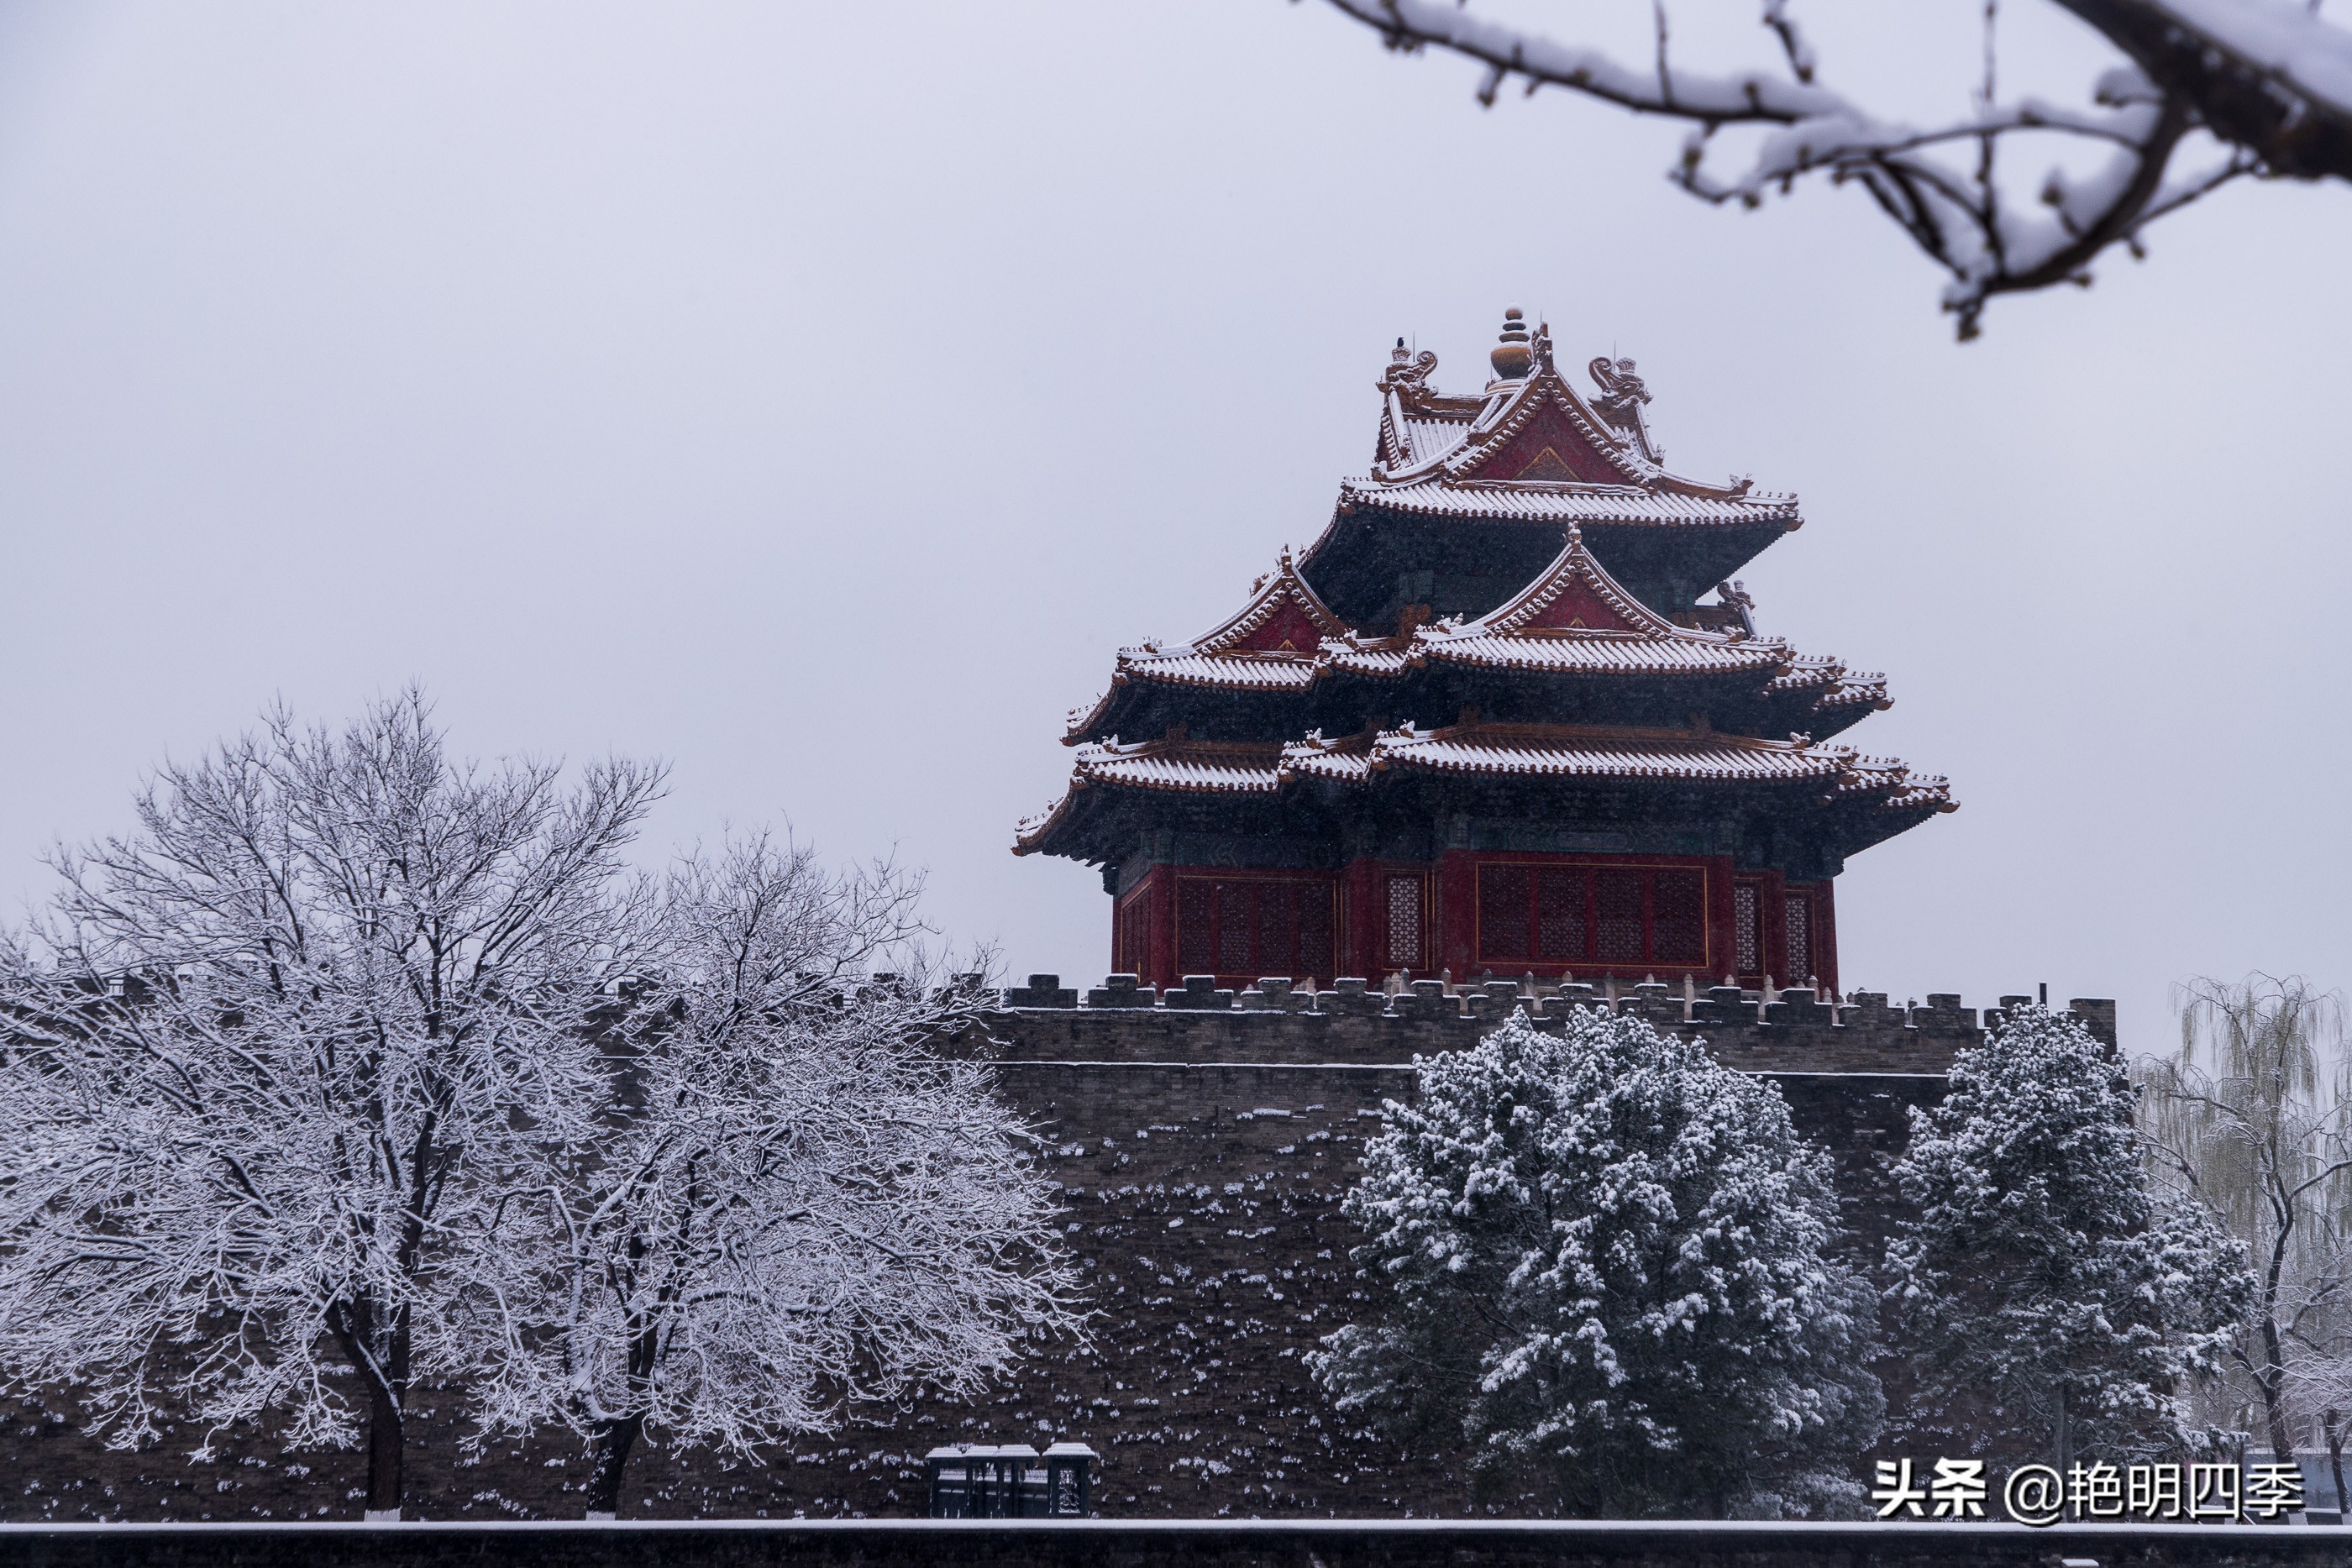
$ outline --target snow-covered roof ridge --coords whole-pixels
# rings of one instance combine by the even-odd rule
[[[1811,711],[1844,713],[1891,706],[1882,674],[1854,674],[1834,655],[1797,653],[1783,638],[1754,635],[1744,626],[1688,625],[1663,616],[1615,580],[1571,526],[1559,554],[1521,591],[1486,616],[1408,622],[1396,633],[1379,637],[1339,623],[1287,559],[1258,584],[1250,605],[1210,635],[1192,643],[1122,650],[1108,690],[1088,706],[1072,710],[1063,739],[1072,747],[1097,737],[1120,711],[1121,692],[1139,683],[1234,694],[1305,697],[1334,675],[1392,682],[1431,666],[1567,677],[1747,677],[1756,696],[1811,698]],[[1286,627],[1299,646],[1257,647]]]
[[[1707,785],[1798,787],[1819,806],[1881,811],[1941,813],[1958,810],[1943,776],[1914,774],[1898,759],[1863,756],[1853,747],[1798,734],[1780,740],[1714,730],[1702,725],[1681,728],[1489,721],[1467,713],[1458,723],[1424,729],[1409,719],[1391,728],[1329,739],[1316,731],[1286,743],[1194,740],[1177,731],[1159,740],[1130,744],[1113,741],[1082,747],[1066,794],[1045,813],[1026,819],[1015,829],[1014,853],[1037,852],[1077,811],[1082,795],[1103,788],[1189,794],[1277,796],[1306,784],[1368,788],[1385,779],[1421,775]]]
[[[1155,641],[1118,650],[1111,685],[1093,704],[1070,710],[1063,741],[1074,746],[1108,716],[1121,687],[1139,679],[1225,690],[1305,691],[1314,684],[1319,666],[1318,651],[1327,639],[1349,637],[1352,632],[1299,573],[1290,549],[1285,546],[1274,570],[1254,582],[1250,600],[1240,610],[1210,632],[1186,643],[1169,645]]]
[[[1548,567],[1517,594],[1487,614],[1449,629],[1421,628],[1423,634],[1447,638],[1519,633],[1540,630],[1562,635],[1608,633],[1687,641],[1712,645],[1726,645],[1733,640],[1724,634],[1683,628],[1653,610],[1622,586],[1589,551],[1578,527],[1570,525],[1562,549]],[[1621,624],[1614,627],[1586,627],[1580,621],[1566,625],[1546,616],[1562,606],[1563,598],[1580,588]]]
[[[1434,465],[1446,477],[1458,480],[1473,477],[1549,410],[1565,417],[1574,434],[1583,438],[1591,450],[1618,471],[1623,483],[1645,486],[1665,476],[1664,471],[1612,425],[1601,420],[1557,371],[1547,367],[1529,375],[1515,388],[1505,391],[1468,429],[1465,440]],[[1597,479],[1538,481],[1606,483]]]
[[[1513,310],[1496,354],[1498,377],[1476,396],[1444,396],[1429,386],[1437,358],[1427,350],[1412,356],[1400,339],[1381,383],[1382,405],[1376,458],[1370,476],[1342,481],[1341,512],[1360,503],[1436,515],[1490,515],[1634,523],[1801,521],[1793,495],[1755,492],[1746,478],[1711,485],[1666,471],[1644,412],[1652,395],[1632,360],[1596,356],[1587,367],[1596,389],[1590,396],[1574,386],[1554,363],[1548,323],[1538,323],[1531,340]],[[1547,435],[1557,436],[1533,454],[1512,455]],[[1614,507],[1592,499],[1614,491],[1619,497]],[[1663,500],[1699,504],[1681,507],[1645,504]]]
[[[1588,549],[1572,524],[1560,554],[1524,589],[1493,612],[1466,622],[1447,621],[1412,628],[1403,663],[1416,665],[1429,661],[1494,667],[1611,672],[1750,672],[1775,677],[1799,661],[1783,640],[1682,626],[1655,612],[1615,580]],[[1813,656],[1805,663],[1843,670],[1836,659]],[[1333,658],[1334,667],[1356,667],[1347,655]]]
[[[1366,477],[1343,478],[1334,511],[1342,516],[1365,508],[1419,516],[1495,518],[1592,526],[1635,525],[1749,527],[1774,523],[1790,531],[1802,525],[1796,497],[1784,494],[1691,495],[1668,487],[1562,486],[1534,482],[1426,479],[1391,486]]]
[[[1313,647],[1251,647],[1250,641],[1279,616],[1286,606],[1294,607],[1312,626],[1318,638],[1344,635],[1351,629],[1330,609],[1299,572],[1289,547],[1284,546],[1274,569],[1253,583],[1251,599],[1238,612],[1213,630],[1180,647],[1121,649],[1120,660],[1246,653],[1279,658],[1312,654]]]

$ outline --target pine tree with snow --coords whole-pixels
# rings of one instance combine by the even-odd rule
[[[1474,1478],[1486,1495],[1520,1494],[1574,1516],[1834,1512],[1860,1497],[1852,1477],[1875,1436],[1883,1400],[1869,1365],[1876,1305],[1869,1284],[1834,1254],[1839,1228],[1828,1157],[1797,1134],[1778,1089],[1637,1019],[1578,1009],[1555,1037],[1518,1015],[1471,1049],[1417,1060],[1414,1102],[1390,1103],[1343,1210],[1369,1237],[1351,1255],[1378,1293],[1374,1315],[1328,1336],[1309,1364],[1338,1406],[1424,1449],[1468,1448]]]
[[[1889,1339],[1907,1360],[1914,1393],[1901,1427],[1955,1450],[2069,1462],[2081,1456],[2114,1459],[2189,1450],[2201,1441],[2184,1396],[2192,1383],[2214,1375],[2245,1320],[2252,1285],[2244,1250],[2206,1207],[2152,1180],[2135,1121],[2136,1097],[2125,1067],[2072,1015],[2021,1005],[1977,1046],[1957,1053],[1948,1096],[1933,1109],[1913,1110],[1911,1141],[1895,1176],[1916,1215],[1900,1225],[1887,1252]]]

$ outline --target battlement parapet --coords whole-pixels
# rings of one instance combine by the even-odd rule
[[[1887,994],[1856,991],[1843,998],[1798,987],[1766,995],[1725,986],[1690,992],[1653,981],[1611,991],[1580,984],[1548,987],[1496,979],[1460,988],[1427,979],[1391,991],[1357,978],[1338,978],[1328,989],[1313,990],[1271,976],[1236,992],[1202,975],[1159,993],[1131,975],[1113,975],[1081,995],[1051,974],[1002,990],[988,1030],[1003,1060],[1116,1062],[1397,1063],[1466,1045],[1520,1009],[1539,1028],[1559,1029],[1572,1009],[1590,1008],[1636,1017],[1686,1038],[1704,1038],[1727,1063],[1759,1071],[1943,1073],[1958,1048],[1975,1043],[2028,996],[2006,996],[1980,1013],[1952,993],[1931,993],[1924,1003],[1891,1004]],[[2110,1050],[2116,1045],[2115,1002],[2105,998],[2074,998],[2067,1005]]]

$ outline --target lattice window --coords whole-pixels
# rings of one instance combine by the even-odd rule
[[[1536,956],[1549,964],[1582,960],[1589,947],[1587,909],[1590,880],[1586,873],[1547,867],[1538,873],[1536,898]]]
[[[1207,974],[1216,972],[1215,883],[1203,879],[1181,879],[1178,892],[1179,974]]]
[[[1481,964],[1496,967],[1531,966],[1548,970],[1572,964],[1605,964],[1694,972],[1708,964],[1706,874],[1696,868],[1580,867],[1505,862],[1477,867],[1477,956]]]
[[[1810,925],[1811,901],[1810,896],[1791,894],[1784,900],[1789,971],[1787,982],[1794,986],[1810,980],[1813,974]]]
[[[1659,871],[1652,876],[1652,915],[1651,961],[1663,966],[1695,969],[1706,963],[1706,942],[1703,875],[1695,871]]]
[[[1637,871],[1605,870],[1596,873],[1597,960],[1604,963],[1640,962],[1644,957],[1643,875]]]
[[[1753,883],[1735,883],[1733,891],[1736,971],[1741,975],[1756,975],[1761,973],[1763,947],[1760,928],[1762,905],[1759,887]]]
[[[1519,962],[1531,958],[1528,937],[1529,871],[1525,866],[1499,865],[1481,867],[1478,878],[1481,957],[1498,961]]]
[[[1288,974],[1302,986],[1310,985],[1315,977],[1328,978],[1337,974],[1333,924],[1335,889],[1318,884],[1296,883],[1296,925],[1295,967],[1288,970],[1274,969],[1268,973]]]
[[[1419,875],[1390,875],[1386,882],[1386,966],[1392,968],[1416,969],[1424,967],[1423,919],[1423,881]]]
[[[1255,966],[1267,975],[1291,977],[1300,972],[1297,961],[1297,901],[1293,885],[1272,882],[1257,887],[1257,917],[1258,937]]]
[[[1133,893],[1119,913],[1117,927],[1117,946],[1116,966],[1118,972],[1135,974],[1149,979],[1150,889]]]
[[[1328,881],[1301,878],[1227,878],[1184,876],[1178,880],[1177,904],[1179,968],[1188,974],[1212,973],[1247,980],[1265,976],[1286,976],[1302,983],[1335,974],[1334,885]]]
[[[1217,971],[1222,974],[1243,974],[1254,968],[1251,936],[1252,887],[1246,883],[1232,882],[1217,883],[1216,905],[1218,925]]]

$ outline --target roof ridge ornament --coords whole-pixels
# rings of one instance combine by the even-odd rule
[[[1396,393],[1406,406],[1415,406],[1431,393],[1427,381],[1438,364],[1438,359],[1433,350],[1422,350],[1416,355],[1408,350],[1404,338],[1399,337],[1379,386],[1379,391]]]
[[[1607,356],[1597,356],[1589,363],[1589,372],[1601,390],[1601,395],[1594,400],[1598,406],[1617,413],[1630,413],[1634,406],[1650,402],[1652,398],[1643,379],[1635,373],[1635,361],[1623,357],[1613,361]]]
[[[1534,353],[1522,310],[1517,305],[1507,308],[1497,344],[1490,352],[1490,360],[1497,381],[1517,381],[1527,377],[1534,361]]]
[[[1719,602],[1733,609],[1742,635],[1752,638],[1756,633],[1753,613],[1755,601],[1738,580],[1717,582],[1716,589]]]

